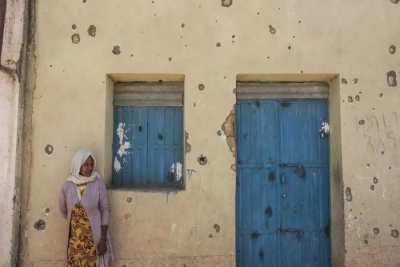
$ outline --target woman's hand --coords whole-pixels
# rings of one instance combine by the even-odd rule
[[[107,250],[107,245],[105,240],[101,240],[99,244],[98,243],[98,247],[97,250],[99,255],[101,256],[105,254]]]

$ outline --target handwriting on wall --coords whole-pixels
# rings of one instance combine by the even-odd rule
[[[397,148],[397,146],[400,146],[400,131],[399,120],[397,112],[385,112],[385,113],[355,117],[357,128],[357,133],[362,137],[364,141],[366,146],[367,152],[375,154],[378,153],[384,154],[388,148]]]

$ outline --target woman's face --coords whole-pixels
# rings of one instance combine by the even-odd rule
[[[94,167],[94,161],[92,157],[90,156],[83,164],[81,167],[80,171],[80,175],[87,177],[90,177],[93,171]]]

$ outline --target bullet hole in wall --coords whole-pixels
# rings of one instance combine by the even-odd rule
[[[365,123],[365,121],[364,120],[360,120],[359,123],[359,125],[364,125]]]
[[[344,78],[342,78],[341,81],[342,84],[347,84],[347,80]]]
[[[230,7],[232,5],[233,1],[234,0],[221,0],[221,3],[222,7]]]
[[[377,235],[379,234],[379,229],[378,228],[374,228],[373,231],[374,234]]]
[[[49,214],[50,212],[50,208],[46,208],[45,211],[45,213]]]
[[[378,183],[378,181],[377,177],[374,177],[373,179],[373,183],[376,184]]]
[[[207,237],[212,238],[213,238],[213,235],[212,234],[208,234],[210,235]]]
[[[221,44],[219,42],[215,45],[218,47],[221,47]]]
[[[368,244],[368,240],[364,240],[364,244],[367,245]]]
[[[221,130],[218,130],[217,133],[218,136],[221,136],[222,134]]]
[[[348,202],[352,202],[353,198],[352,195],[351,188],[347,187],[345,191],[346,199]]]
[[[80,35],[78,34],[73,34],[71,37],[72,43],[77,44],[80,42]]]
[[[348,101],[349,103],[353,103],[353,97],[349,96],[348,97]]]
[[[46,228],[46,224],[44,220],[40,219],[34,223],[34,228],[37,230],[44,230]]]
[[[50,156],[54,151],[54,149],[52,145],[48,144],[45,148],[45,153]]]
[[[78,29],[77,28],[77,27],[74,23],[72,26],[73,31],[74,30]]]
[[[395,238],[398,238],[399,236],[399,234],[398,230],[395,229],[391,231],[391,236]]]
[[[392,70],[392,71],[387,72],[387,80],[388,86],[392,87],[396,87],[397,85],[397,81],[396,72]]]
[[[271,34],[275,34],[276,33],[276,29],[271,25],[269,25],[269,29]]]
[[[358,83],[358,79],[356,78],[354,79],[353,80],[354,84],[357,84]]]
[[[355,98],[356,101],[360,101],[360,96],[358,95],[356,95]]]
[[[112,52],[114,55],[119,55],[121,52],[120,47],[118,46],[114,46]]]
[[[204,165],[207,164],[208,160],[207,161],[207,157],[203,156],[203,153],[202,155],[198,157],[198,161],[200,165]]]
[[[382,97],[383,95],[383,93],[379,93],[381,94],[378,96]]]
[[[389,47],[389,51],[391,54],[395,54],[396,52],[396,46],[392,45]]]
[[[204,84],[199,84],[198,87],[199,90],[202,91],[206,88],[205,87]]]
[[[398,4],[400,1],[400,0],[389,0],[390,2],[394,4]]]
[[[366,165],[368,169],[370,167],[370,163],[368,163]]]
[[[220,231],[220,226],[218,224],[214,224],[213,226],[216,232],[219,233]]]
[[[125,220],[127,220],[131,218],[131,214],[129,213],[125,213],[124,216]]]
[[[169,57],[168,60],[169,61],[171,62],[172,61],[172,57]]]
[[[183,24],[182,22],[181,27],[184,28],[185,26],[184,22]]]
[[[288,46],[288,50],[291,50],[291,46]]]
[[[130,197],[127,198],[127,203],[132,203],[132,198]]]
[[[235,35],[232,35],[232,38],[235,38]]]
[[[87,31],[89,35],[89,36],[94,37],[96,36],[96,27],[94,25],[90,25],[90,26]]]
[[[371,185],[370,188],[373,192],[375,188],[375,186],[373,185]]]

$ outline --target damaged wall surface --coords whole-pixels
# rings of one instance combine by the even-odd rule
[[[16,256],[15,253],[17,245],[17,239],[19,207],[16,195],[16,174],[17,146],[18,138],[17,134],[19,107],[19,98],[20,82],[17,74],[18,62],[20,59],[20,53],[22,45],[23,27],[24,1],[10,1],[7,1],[7,9],[5,13],[4,33],[2,41],[0,73],[0,123],[1,127],[0,136],[0,227],[0,267],[6,267],[11,265]]]
[[[235,266],[235,192],[236,188],[234,118],[235,91],[238,74],[279,74],[272,81],[311,81],[326,74],[337,75],[337,80],[331,83],[331,132],[331,175],[332,235],[343,236],[344,241],[332,245],[344,249],[333,254],[333,266],[398,266],[400,262],[398,237],[400,229],[398,204],[400,200],[397,177],[400,171],[400,120],[399,115],[400,88],[397,82],[400,70],[400,55],[396,48],[400,46],[400,3],[388,0],[371,2],[325,1],[310,0],[305,3],[256,1],[205,1],[195,2],[179,0],[173,2],[151,1],[61,0],[57,1],[43,0],[36,4],[36,76],[32,113],[32,165],[29,176],[29,210],[25,214],[25,266],[62,266],[66,248],[66,234],[68,227],[58,211],[58,192],[69,173],[71,158],[79,148],[87,147],[97,156],[98,168],[107,185],[111,185],[112,95],[113,81],[177,81],[175,74],[184,78],[184,125],[186,144],[184,168],[185,189],[177,191],[151,191],[110,189],[111,218],[110,227],[116,259],[112,266]],[[0,198],[10,208],[12,197],[11,183]],[[19,60],[11,56],[10,67]],[[3,97],[9,103],[8,96]]]

